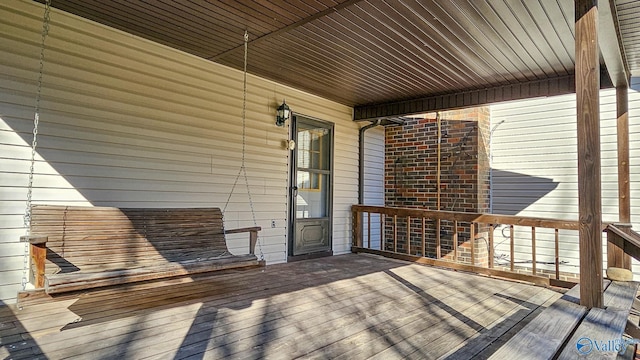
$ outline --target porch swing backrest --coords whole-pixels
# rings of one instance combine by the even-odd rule
[[[33,261],[36,287],[43,285],[48,294],[176,276],[247,266],[256,266],[260,264],[254,253],[255,244],[259,227],[231,230],[226,233],[250,232],[249,255],[232,255],[227,248],[222,212],[219,208],[146,208],[124,209],[104,207],[89,207],[34,205],[32,209],[30,235],[23,237],[25,241],[30,241],[36,253],[38,245],[45,253],[46,261],[38,267],[37,261]]]
[[[242,174],[245,181],[254,227],[224,231],[222,211],[218,208],[160,209],[126,209],[99,207],[84,207],[41,205],[32,205],[32,195],[40,113],[40,102],[43,79],[45,44],[49,31],[51,0],[45,0],[34,117],[33,135],[26,207],[24,219],[26,234],[20,238],[25,244],[25,257],[22,282],[24,291],[27,283],[27,256],[31,257],[31,274],[36,288],[44,288],[48,294],[183,275],[241,267],[264,265],[262,250],[260,260],[254,255],[260,227],[256,226],[256,218],[246,170],[246,115],[248,32],[244,32],[244,58],[242,124],[242,163],[225,207],[229,204],[232,194]],[[224,234],[249,232],[249,254],[237,256],[229,253]]]

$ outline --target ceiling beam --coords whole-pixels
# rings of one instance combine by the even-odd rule
[[[424,113],[486,105],[500,102],[569,94],[575,92],[575,79],[573,75],[499,86],[477,90],[465,91],[402,101],[378,104],[371,104],[354,106],[353,121],[362,121]],[[612,84],[605,69],[601,66],[601,89],[612,88]]]
[[[598,42],[601,54],[608,72],[608,75],[615,87],[629,87],[630,72],[628,66],[620,37],[617,13],[614,0],[600,0],[598,6],[599,22],[598,27]]]
[[[384,117],[399,116],[468,107],[479,106],[499,102],[531,98],[566,94],[575,92],[575,79],[573,75],[563,77],[512,84],[477,90],[467,91],[389,103],[358,106],[354,108],[354,121],[375,119]]]

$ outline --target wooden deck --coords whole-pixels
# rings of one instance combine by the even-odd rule
[[[293,358],[336,359],[449,358],[453,359],[486,358],[545,307],[561,295],[545,288],[366,255],[349,255],[269,266],[265,269],[238,270],[211,275],[143,283],[59,296],[41,303],[26,303],[21,311],[14,306],[0,306],[0,358],[23,359],[110,359],[181,359],[256,358],[289,359]]]

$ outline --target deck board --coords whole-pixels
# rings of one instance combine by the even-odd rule
[[[181,359],[254,358],[288,359],[297,357],[350,359],[371,358],[461,358],[484,357],[493,342],[500,341],[552,300],[562,295],[546,288],[361,254],[350,254],[287,264],[271,265],[264,269],[235,270],[223,273],[149,282],[61,295],[27,304],[20,311],[14,306],[0,306],[0,358],[29,359],[37,358],[102,359]]]

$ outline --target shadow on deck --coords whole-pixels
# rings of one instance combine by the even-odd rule
[[[63,358],[67,357],[137,359],[147,358],[196,359],[229,357],[234,358],[381,358],[485,358],[547,304],[561,295],[545,288],[371,256],[350,254],[326,258],[211,275],[142,283],[59,296],[40,304],[26,305],[22,311],[10,306],[0,306],[0,358]]]

